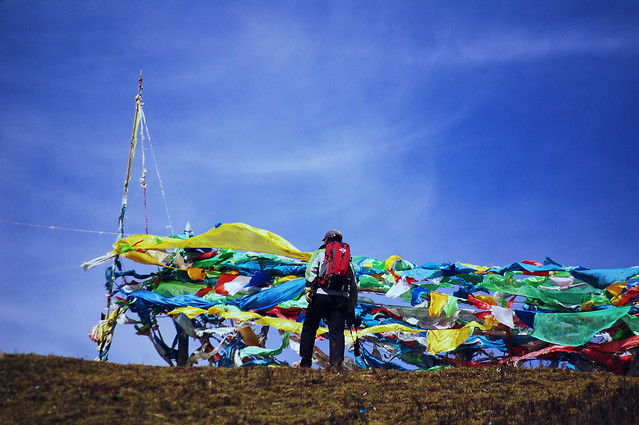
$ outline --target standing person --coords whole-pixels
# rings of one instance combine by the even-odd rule
[[[325,235],[322,246],[313,253],[306,270],[306,299],[309,303],[302,329],[300,345],[300,367],[311,367],[316,334],[321,319],[323,318],[329,330],[330,366],[338,369],[342,367],[345,346],[344,337],[345,321],[354,319],[354,310],[357,300],[357,281],[350,255],[350,247],[342,242],[342,234],[337,230],[329,230]]]

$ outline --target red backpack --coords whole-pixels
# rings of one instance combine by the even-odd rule
[[[334,241],[326,244],[324,262],[320,264],[318,280],[319,287],[342,291],[348,291],[349,287],[350,253],[350,246],[346,243]]]

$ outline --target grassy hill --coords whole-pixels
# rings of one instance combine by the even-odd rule
[[[582,373],[552,369],[522,369],[507,367],[445,369],[427,372],[402,372],[373,370],[335,371],[264,367],[256,368],[165,367],[115,364],[52,356],[5,354],[0,359],[0,422],[4,424],[103,424],[126,423],[155,424],[301,424],[350,423],[393,424],[397,423],[458,424],[594,424],[639,423],[639,378],[626,378],[602,372]]]

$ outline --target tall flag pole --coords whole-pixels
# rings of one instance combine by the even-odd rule
[[[124,313],[126,309],[116,306],[111,313],[114,284],[117,276],[117,271],[121,271],[121,264],[118,254],[114,258],[114,263],[107,271],[107,306],[101,321],[101,335],[97,337],[98,341],[99,360],[104,361],[108,361],[108,354],[117,320],[120,315]],[[124,237],[124,224],[127,206],[128,190],[131,174],[131,169],[137,143],[137,135],[140,122],[142,104],[142,88],[143,74],[141,70],[138,85],[138,92],[135,99],[136,106],[132,134],[129,150],[129,155],[121,207],[118,222],[118,226],[117,241]]]
[[[141,95],[143,86],[142,87],[143,76],[141,70],[139,78],[138,93],[136,97],[136,105],[134,121],[132,135],[130,145],[126,177],[124,182],[124,186],[121,209],[119,217],[118,228],[118,240],[124,236],[124,220],[127,204],[128,188],[131,176],[131,169],[137,143],[137,134],[140,121],[140,112],[142,105]]]

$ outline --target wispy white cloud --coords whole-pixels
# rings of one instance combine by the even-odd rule
[[[428,69],[455,67],[459,66],[496,65],[515,61],[520,62],[535,61],[586,54],[591,55],[606,55],[624,53],[635,55],[639,52],[639,33],[605,34],[601,35],[594,33],[587,28],[556,30],[545,32],[538,32],[528,29],[502,27],[494,30],[480,31],[476,35],[470,31],[455,33],[445,31],[440,34],[435,42],[427,46],[412,46],[398,55],[398,61],[402,58],[410,63],[416,63]]]

